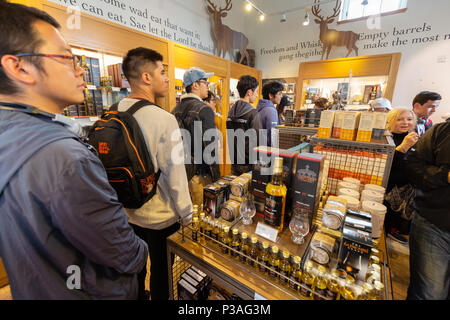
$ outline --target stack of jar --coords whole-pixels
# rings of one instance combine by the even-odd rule
[[[192,224],[192,240],[196,242],[207,243],[212,243],[218,245],[219,240],[219,236],[224,226],[220,223],[219,219],[213,218],[210,216],[206,216],[203,210],[202,206],[194,205],[193,207]]]

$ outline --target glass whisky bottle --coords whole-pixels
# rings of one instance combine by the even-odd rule
[[[302,274],[301,281],[301,285],[299,289],[301,296],[306,300],[312,300],[312,291],[314,282],[313,267],[314,266],[311,261],[308,261],[305,266],[305,268]]]
[[[328,300],[338,300],[339,296],[339,283],[338,281],[339,277],[339,273],[336,269],[331,272],[331,274],[328,278],[327,288],[325,296],[326,296]]]
[[[221,244],[221,250],[222,254],[228,255],[229,253],[230,240],[229,233],[229,226],[224,226],[223,230],[222,230],[220,238]]]
[[[269,250],[269,243],[265,241],[262,244],[263,249],[261,251],[259,259],[258,269],[261,273],[266,274],[267,274],[267,268],[269,260],[269,255],[270,257]]]
[[[215,219],[213,223],[213,226],[212,237],[214,240],[219,241],[219,235],[221,231],[220,228],[220,223],[218,219]],[[212,242],[215,244],[217,244],[217,242]]]
[[[289,259],[291,254],[287,251],[283,251],[282,254],[283,258],[281,261],[279,269],[280,274],[279,279],[280,284],[284,285],[288,285],[288,280],[290,276],[291,270],[291,265]]]
[[[314,292],[317,293],[317,294],[314,294],[314,300],[325,300],[327,288],[327,282],[326,275],[327,269],[323,266],[319,266],[317,275],[315,279],[314,286]],[[322,295],[321,296],[317,295],[318,294]],[[325,298],[320,297],[322,296],[325,297]]]
[[[243,232],[241,235],[240,252],[239,257],[239,261],[243,263],[246,263],[247,257],[245,256],[247,256],[249,252],[248,237],[247,233]]]
[[[295,256],[294,259],[294,263],[292,267],[292,271],[290,275],[289,287],[293,290],[298,291],[300,286],[292,281],[295,281],[300,284],[301,280],[302,273],[301,268],[301,259],[299,256]]]
[[[193,205],[192,221],[192,225],[193,227],[194,223],[193,221],[196,216],[198,221],[199,216],[198,210],[198,206],[197,205]]]
[[[285,208],[287,189],[283,182],[283,158],[277,156],[274,161],[274,167],[271,182],[267,184],[266,191],[266,196],[264,212],[264,222],[272,227],[277,228],[280,233],[283,228]]]
[[[239,251],[241,242],[239,238],[238,228],[234,228],[232,231],[232,237],[231,248],[235,250],[231,250],[230,255],[236,260],[240,259],[239,258]]]
[[[205,227],[205,240],[208,242],[210,242],[212,237],[212,229],[213,231],[212,221],[211,217],[208,216],[206,220]]]
[[[258,245],[257,247],[258,240],[256,237],[252,237],[251,240],[251,245],[249,249],[249,253],[248,254],[251,259],[247,259],[247,263],[252,267],[255,267],[257,263],[253,260],[257,260],[258,258]]]
[[[194,217],[192,223],[192,240],[196,242],[198,242],[198,238],[199,224],[198,217]]]
[[[277,246],[272,246],[272,253],[270,257],[268,266],[269,266],[268,274],[270,278],[278,278],[278,276],[277,272],[279,272],[279,266],[280,262],[279,255],[279,250]]]
[[[86,60],[86,56],[82,55],[81,58],[81,68],[84,70],[83,79],[86,85],[92,85],[91,71],[89,65],[88,65]]]

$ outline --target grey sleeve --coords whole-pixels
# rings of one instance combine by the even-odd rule
[[[54,224],[60,230],[70,243],[89,259],[95,263],[115,269],[119,273],[131,274],[140,272],[147,262],[148,250],[146,243],[138,238],[128,223],[128,219],[121,203],[118,202],[116,193],[108,183],[106,173],[99,159],[91,155],[91,157],[72,160],[59,178],[57,189],[52,191],[56,196],[51,198],[52,219]]]

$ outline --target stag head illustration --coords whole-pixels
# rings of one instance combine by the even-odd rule
[[[348,51],[346,56],[347,58],[354,49],[356,56],[358,56],[358,49],[355,44],[358,39],[358,35],[351,31],[338,31],[333,29],[329,29],[327,25],[334,22],[335,18],[339,16],[340,11],[341,1],[340,0],[336,0],[336,4],[332,15],[325,18],[323,15],[320,15],[321,9],[318,0],[315,0],[315,4],[312,8],[311,11],[314,16],[318,18],[313,21],[320,25],[320,40],[323,46],[322,57],[322,61],[326,51],[326,59],[328,59],[332,46],[339,47],[346,47]]]
[[[226,53],[228,52],[231,58],[234,60],[234,49],[238,49],[241,54],[241,58],[239,62],[240,64],[246,56],[248,64],[250,60],[249,55],[247,51],[247,47],[249,42],[247,37],[243,33],[233,30],[227,26],[222,24],[222,18],[225,18],[227,16],[227,12],[232,9],[232,4],[231,0],[226,0],[225,8],[217,7],[212,0],[207,0],[208,5],[207,8],[209,12],[213,17],[214,23],[214,31],[213,29],[215,43],[217,55],[220,56],[225,57]]]

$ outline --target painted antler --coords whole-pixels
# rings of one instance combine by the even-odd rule
[[[206,1],[210,4],[208,5],[212,5],[210,6],[213,7],[216,12],[217,10],[217,8],[215,4],[210,1],[212,0],[208,0]]]
[[[222,9],[223,8],[220,8],[219,13],[229,11],[232,9],[232,4],[231,0],[226,0],[226,7]]]
[[[320,4],[316,4],[318,3],[318,0],[315,0],[315,4],[312,8],[311,10],[312,14],[318,18],[323,21],[324,19],[324,17],[319,15],[319,14],[321,10],[320,8]]]
[[[336,6],[335,6],[333,15],[328,17],[327,19],[331,19],[336,17],[340,14],[340,10],[341,2],[340,0],[336,0]]]

